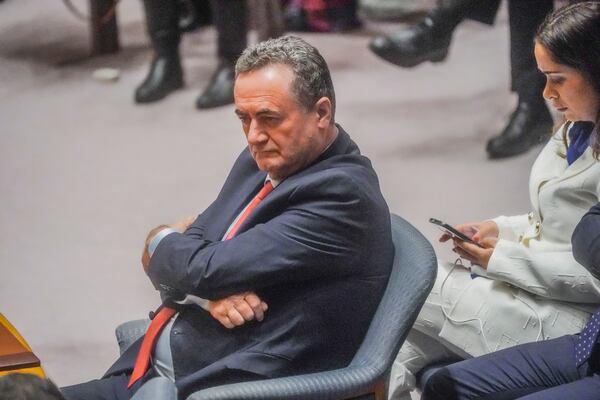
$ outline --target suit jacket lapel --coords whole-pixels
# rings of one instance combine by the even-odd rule
[[[218,240],[222,239],[225,233],[234,220],[258,192],[263,185],[267,174],[261,171],[258,171],[249,178],[245,178],[243,182],[239,182],[239,188],[236,192],[239,199],[233,202],[227,202],[228,206],[223,210],[224,218],[224,225],[221,230]],[[260,215],[262,210],[272,204],[285,190],[297,178],[308,172],[310,166],[282,181],[274,191],[265,198],[262,202],[248,217],[240,227],[238,232],[241,233],[248,229],[248,226],[252,226],[256,224],[256,218]],[[349,148],[353,143],[350,139],[349,135],[344,131],[342,127],[336,124],[338,131],[338,135],[334,141],[325,152],[318,157],[312,165],[316,164],[331,157],[341,154],[346,154],[350,153]],[[256,168],[256,164],[252,167]]]
[[[575,176],[583,172],[592,166],[596,161],[593,155],[592,147],[588,147],[584,153],[571,165],[567,164],[566,158],[561,158],[558,154],[566,154],[566,150],[560,139],[552,138],[549,148],[545,148],[542,152],[534,167],[534,172],[532,184],[530,187],[530,196],[534,210],[539,210],[539,194],[541,190]]]

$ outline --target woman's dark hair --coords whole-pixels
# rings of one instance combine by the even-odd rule
[[[573,4],[556,10],[548,16],[538,29],[536,36],[536,42],[543,46],[550,54],[554,61],[572,68],[580,72],[593,87],[595,94],[600,97],[600,1],[588,1]],[[597,158],[600,153],[600,109],[597,110],[592,143],[594,154]]]

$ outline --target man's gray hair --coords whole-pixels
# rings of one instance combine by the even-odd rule
[[[249,47],[244,51],[237,61],[235,69],[236,79],[239,74],[257,70],[272,64],[281,64],[289,66],[294,74],[294,80],[292,84],[292,89],[299,103],[308,110],[312,108],[319,99],[323,97],[329,98],[332,104],[332,113],[335,114],[335,94],[331,77],[327,64],[317,49],[299,37],[293,36],[285,36],[268,40]]]

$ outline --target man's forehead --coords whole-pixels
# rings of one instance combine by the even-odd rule
[[[290,67],[280,64],[269,65],[259,69],[241,73],[237,77],[235,82],[234,91],[242,95],[249,95],[253,93],[263,92],[267,93],[280,93],[289,92],[294,78],[294,74]]]
[[[277,64],[269,66],[260,69],[239,74],[236,80],[234,88],[234,98],[236,106],[236,113],[243,111],[250,106],[253,113],[262,110],[266,111],[270,110],[274,111],[279,108],[288,105],[290,101],[295,103],[295,97],[292,90],[293,73],[290,68],[284,65]]]

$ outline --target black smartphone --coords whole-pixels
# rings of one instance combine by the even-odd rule
[[[461,240],[481,247],[481,246],[463,233],[459,231],[450,225],[439,220],[434,218],[429,218],[429,222],[438,226],[444,230],[448,234]]]

